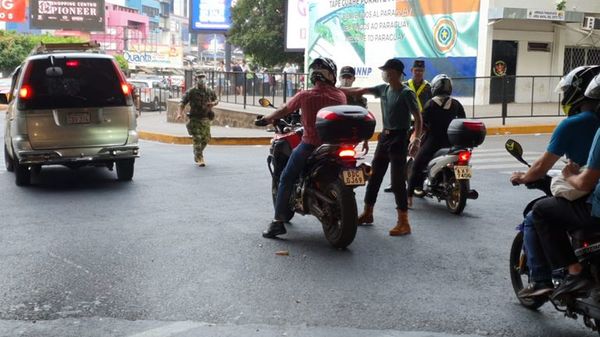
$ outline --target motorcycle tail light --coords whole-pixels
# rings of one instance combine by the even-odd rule
[[[463,151],[458,153],[458,163],[459,165],[466,164],[470,161],[471,156],[471,152],[469,151]]]
[[[345,159],[354,159],[356,155],[356,150],[355,152],[354,148],[341,148],[338,154],[340,158]]]

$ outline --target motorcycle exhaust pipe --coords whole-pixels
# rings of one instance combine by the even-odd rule
[[[370,164],[366,163],[363,163],[359,165],[358,168],[362,170],[366,177],[369,178],[371,177],[373,172],[372,171],[372,167]]]
[[[475,190],[470,190],[467,195],[467,199],[471,199],[475,200],[478,199],[479,195],[477,191]]]

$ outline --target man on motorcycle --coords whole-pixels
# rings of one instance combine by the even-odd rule
[[[392,236],[398,236],[410,234],[411,230],[408,219],[407,195],[405,179],[407,151],[412,156],[416,154],[419,146],[422,127],[422,122],[415,92],[402,83],[404,72],[404,65],[399,59],[390,59],[381,67],[384,84],[369,88],[345,88],[341,89],[348,95],[356,95],[371,94],[381,98],[381,106],[383,121],[383,129],[379,139],[372,163],[372,175],[368,182],[363,213],[358,218],[358,224],[373,224],[373,210],[382,181],[389,164],[391,164],[392,185],[396,203],[398,219],[396,225],[388,232]],[[408,144],[407,132],[410,126],[410,119],[411,113],[414,117],[416,138]],[[368,149],[368,141],[364,141],[363,148]]]
[[[262,235],[266,238],[273,238],[286,233],[285,223],[293,216],[289,206],[289,202],[293,186],[300,175],[310,154],[322,143],[317,133],[316,126],[316,115],[320,109],[329,106],[346,104],[346,97],[343,92],[336,88],[337,67],[334,61],[328,58],[317,57],[309,66],[310,80],[314,87],[309,90],[304,90],[299,92],[285,104],[272,113],[262,118],[271,123],[299,109],[303,112],[301,116],[304,129],[302,141],[293,151],[281,175],[275,205],[275,214],[274,219]]]
[[[596,66],[576,68],[565,76],[560,82],[557,88],[563,95],[561,103],[564,111],[569,117],[559,124],[553,134],[547,150],[533,165],[526,173],[515,172],[510,180],[515,184],[528,183],[541,179],[560,157],[565,154],[571,161],[583,166],[587,160],[587,154],[592,145],[593,137],[600,125],[600,118],[594,110],[597,103],[584,95],[586,89],[592,80],[600,71],[600,67]],[[547,219],[548,207],[557,207],[553,212],[560,209],[566,217],[561,217],[566,225],[576,218],[576,212],[565,211],[564,203],[570,203],[565,199],[552,197],[541,200],[536,203],[532,212],[526,216],[524,223],[524,244],[530,270],[531,283],[518,294],[522,298],[546,295],[553,291],[554,287],[551,280],[552,269],[546,257],[550,260],[552,267],[562,266],[564,261],[555,259],[557,251],[549,252],[548,239],[548,224]]]
[[[452,93],[452,81],[450,77],[445,74],[440,74],[433,78],[431,85],[433,98],[426,103],[422,111],[423,123],[425,131],[421,147],[415,158],[411,175],[408,186],[408,207],[412,207],[412,201],[415,188],[419,190],[423,187],[424,176],[423,172],[429,162],[437,150],[447,147],[451,147],[447,133],[448,127],[451,121],[456,118],[465,118],[465,112],[461,103],[450,96]]]

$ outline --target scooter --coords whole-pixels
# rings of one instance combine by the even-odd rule
[[[321,138],[325,143],[317,148],[309,158],[301,175],[294,185],[289,204],[290,219],[296,213],[303,215],[311,214],[317,217],[322,225],[325,236],[331,245],[337,248],[345,248],[353,242],[357,231],[357,210],[354,189],[359,186],[364,186],[371,174],[371,166],[365,163],[357,165],[355,146],[362,140],[370,138],[374,132],[375,118],[365,109],[360,107],[342,106],[323,108],[317,116],[318,130]],[[303,130],[299,122],[294,123],[289,119],[280,119],[274,123],[275,131],[267,159],[268,168],[272,178],[271,183],[273,202],[276,200],[280,178],[294,148],[300,144]],[[259,115],[254,125],[267,126],[266,121]],[[259,103],[263,106],[273,106],[267,99],[261,99]],[[335,136],[326,134],[334,132],[339,134]]]
[[[466,206],[467,199],[478,199],[478,192],[470,188],[470,180],[472,176],[472,169],[470,163],[473,148],[482,144],[487,131],[483,122],[460,119],[454,119],[448,129],[449,138],[453,146],[449,148],[445,148],[438,150],[428,164],[423,173],[426,177],[422,190],[414,190],[414,196],[421,198],[427,197],[432,198],[437,198],[438,202],[445,201],[448,210],[454,214],[461,214]],[[407,172],[409,177],[412,169],[413,159],[409,158],[407,165]]]
[[[581,316],[586,327],[600,334],[600,229],[582,229],[569,232],[573,249],[580,263],[590,270],[595,286],[588,294],[568,294],[556,300],[552,300],[548,297],[542,298],[521,298],[517,295],[529,282],[529,269],[527,265],[527,253],[523,244],[523,223],[515,227],[518,232],[512,243],[509,257],[511,283],[518,300],[525,308],[536,310],[544,304],[549,301],[557,311],[563,312],[566,317],[576,319]],[[561,174],[557,171],[550,171],[548,175],[539,180],[525,185],[528,189],[536,189],[542,191],[544,195],[533,200],[526,206],[523,212],[524,217],[530,212],[537,201],[552,196],[550,188],[552,175]],[[530,167],[529,163],[523,159],[523,150],[521,145],[510,138],[505,144],[506,150],[520,162]],[[552,274],[554,286],[558,287],[565,278],[565,270],[555,270]]]

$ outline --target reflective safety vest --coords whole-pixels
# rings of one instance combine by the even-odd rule
[[[423,91],[429,83],[425,80],[424,79],[418,89],[416,88],[415,88],[414,84],[413,79],[409,79],[408,81],[408,85],[411,90],[416,93],[418,106],[419,107],[419,111],[422,112],[423,108],[422,104],[419,97]]]

